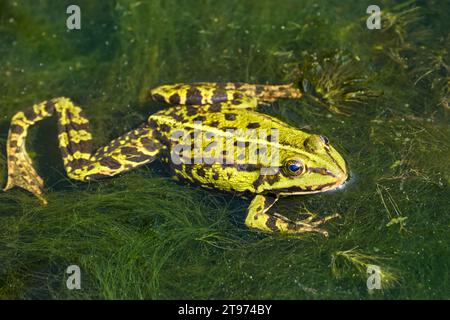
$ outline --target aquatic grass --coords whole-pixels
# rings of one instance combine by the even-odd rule
[[[432,50],[424,48],[416,58],[416,66],[412,68],[411,73],[415,78],[414,84],[418,87],[423,87],[427,90],[430,90],[434,92],[434,98],[436,105],[441,106],[446,113],[450,110],[449,104],[450,98],[450,70],[449,59],[450,35],[447,35],[447,39],[442,39],[439,43],[438,49]]]
[[[83,202],[75,201],[61,209],[57,204],[58,199],[50,199],[51,203],[47,208],[31,206],[32,200],[23,204],[27,213],[23,215],[17,231],[25,229],[27,224],[32,224],[33,228],[26,233],[20,232],[11,234],[2,229],[3,243],[7,242],[10,250],[18,250],[29,255],[30,266],[37,262],[38,257],[57,256],[58,265],[60,269],[72,263],[79,263],[83,270],[93,271],[92,278],[100,280],[99,286],[104,294],[98,297],[109,298],[118,298],[111,292],[121,292],[121,298],[158,298],[159,273],[169,258],[175,253],[178,260],[184,256],[185,247],[197,246],[201,252],[213,248],[228,247],[237,245],[237,240],[222,232],[214,230],[224,217],[223,202],[219,208],[223,215],[218,214],[212,219],[199,210],[198,203],[193,201],[183,193],[167,194],[168,190],[164,188],[163,179],[158,179],[145,185],[146,195],[132,193],[136,190],[131,181],[118,190],[103,193],[101,188],[92,192],[84,192]],[[134,288],[140,282],[146,295],[136,295]],[[129,208],[139,201],[139,207],[130,215]],[[92,263],[97,267],[90,270]],[[71,256],[75,253],[75,262]],[[130,289],[131,293],[127,293],[126,288]],[[174,206],[166,206],[170,202]],[[64,199],[64,195],[57,195]],[[45,234],[51,237],[46,239]]]
[[[368,77],[364,75],[364,71],[358,57],[353,57],[347,53],[339,51],[319,57],[315,54],[302,53],[302,62],[297,66],[291,66],[291,75],[293,82],[298,84],[307,100],[315,104],[326,108],[330,111],[336,113],[349,115],[355,106],[365,104],[369,104],[371,99],[382,94],[371,89],[368,87]]]
[[[404,69],[411,67],[409,60],[420,47],[429,40],[431,35],[430,31],[423,23],[423,11],[416,0],[411,0],[394,4],[390,3],[381,6],[381,28],[378,30],[373,30],[368,37],[363,38],[369,46],[360,48],[364,50],[369,48],[372,52],[375,63],[383,65],[390,62]],[[352,36],[350,32],[358,32],[357,26],[352,26],[348,31],[348,36]],[[382,56],[388,57],[390,59],[381,59]],[[366,20],[365,16],[362,20]]]
[[[367,279],[368,272],[367,271],[371,265],[379,267],[380,273],[379,273],[381,280],[381,287],[384,289],[394,286],[397,281],[395,274],[387,268],[383,262],[382,264],[382,258],[376,255],[370,255],[363,253],[355,247],[344,251],[337,251],[332,254],[331,265],[332,274],[337,278],[342,278],[343,269],[350,267],[349,265],[356,269],[362,279]]]

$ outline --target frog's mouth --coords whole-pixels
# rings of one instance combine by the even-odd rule
[[[320,193],[330,191],[343,189],[347,183],[346,183],[348,179],[348,175],[347,170],[340,172],[342,173],[336,176],[336,180],[330,183],[314,186],[308,187],[298,186],[294,186],[286,188],[275,190],[271,190],[271,192],[279,196],[303,195],[308,194]]]

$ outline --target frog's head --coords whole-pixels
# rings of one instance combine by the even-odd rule
[[[279,153],[278,172],[271,176],[262,177],[259,187],[259,192],[264,193],[273,193],[282,196],[315,193],[336,189],[344,184],[348,177],[347,167],[343,158],[330,144],[328,138],[322,135],[312,135],[303,133],[292,137],[289,141],[285,141],[281,143],[282,147]]]

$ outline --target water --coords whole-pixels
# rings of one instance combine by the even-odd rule
[[[264,235],[248,230],[243,223],[248,200],[171,181],[163,165],[156,163],[101,183],[83,184],[67,180],[57,148],[55,121],[43,121],[29,134],[28,149],[46,183],[49,205],[42,208],[30,194],[19,190],[0,194],[0,298],[243,298],[310,299],[449,298],[449,235],[450,155],[449,104],[449,1],[382,1],[382,30],[368,30],[366,25],[368,1],[220,1],[78,1],[81,11],[81,30],[66,30],[68,1],[5,1],[0,1],[0,185],[6,182],[5,146],[9,122],[14,113],[42,100],[65,95],[84,107],[91,122],[95,145],[100,146],[145,121],[147,116],[163,107],[148,100],[148,89],[164,83],[207,81],[237,81],[257,83],[286,83],[294,80],[308,93],[303,100],[278,102],[262,110],[298,127],[328,136],[350,165],[351,179],[343,189],[331,193],[285,198],[274,209],[294,218],[307,210],[323,215],[338,212],[343,218],[326,224],[330,239],[308,234],[299,239]],[[81,290],[67,290],[65,269],[73,263],[81,267]],[[367,266],[376,264],[381,270],[381,290],[367,290]]]

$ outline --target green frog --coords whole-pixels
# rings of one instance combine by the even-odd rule
[[[292,84],[276,85],[262,85],[242,83],[196,83],[186,84],[164,85],[153,89],[148,93],[155,100],[171,106],[149,116],[148,121],[93,152],[89,122],[82,109],[67,98],[61,97],[42,102],[14,115],[11,122],[7,144],[8,179],[5,191],[17,186],[27,190],[37,196],[43,204],[47,204],[43,191],[44,183],[34,168],[25,146],[28,129],[38,121],[56,114],[58,119],[58,140],[65,170],[69,178],[86,182],[118,175],[158,159],[167,164],[175,177],[209,188],[226,191],[253,198],[249,206],[245,222],[248,227],[269,233],[300,234],[306,232],[318,232],[326,236],[328,232],[320,228],[323,223],[339,215],[334,214],[318,220],[314,214],[303,220],[291,220],[278,213],[272,213],[270,209],[280,197],[323,192],[341,187],[348,178],[347,167],[343,158],[333,147],[327,137],[302,131],[275,118],[257,111],[259,105],[268,104],[280,98],[297,99],[302,98],[302,92]]]

